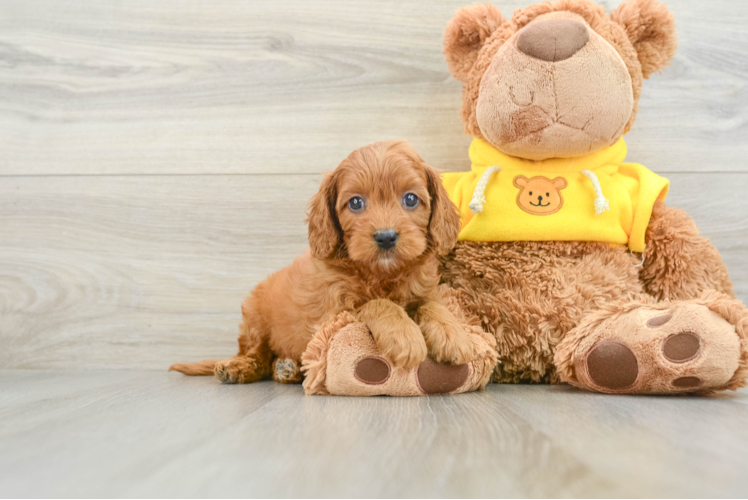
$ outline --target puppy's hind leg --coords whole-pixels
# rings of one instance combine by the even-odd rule
[[[267,340],[267,336],[263,334],[262,327],[249,324],[256,315],[252,314],[251,308],[247,308],[243,313],[244,320],[240,326],[239,345],[239,353],[234,357],[216,363],[214,371],[215,376],[224,383],[250,383],[263,379],[271,374],[271,366],[273,355]]]
[[[243,355],[239,355],[216,363],[214,371],[215,376],[224,383],[235,383],[239,384],[250,383],[260,380],[271,374],[271,360],[272,356],[269,349],[265,352],[261,349]]]

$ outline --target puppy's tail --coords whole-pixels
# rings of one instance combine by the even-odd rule
[[[192,376],[213,375],[215,366],[218,361],[216,360],[206,360],[201,362],[191,363],[177,363],[172,365],[169,369],[169,371],[175,371]]]

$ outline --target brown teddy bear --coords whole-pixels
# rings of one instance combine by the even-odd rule
[[[446,27],[443,48],[452,75],[464,82],[462,116],[467,131],[474,139],[470,149],[472,172],[444,175],[444,183],[463,217],[459,245],[444,261],[444,280],[467,315],[479,316],[483,329],[496,337],[499,361],[492,378],[497,382],[566,382],[588,390],[610,393],[703,393],[746,386],[748,371],[748,310],[736,298],[722,257],[687,214],[664,203],[670,183],[641,165],[625,162],[626,145],[622,137],[633,126],[644,79],[667,65],[677,49],[673,15],[656,0],[628,0],[609,15],[604,8],[588,0],[555,0],[520,9],[508,20],[489,2],[461,8]]]
[[[626,162],[624,135],[634,124],[644,79],[667,65],[677,47],[673,15],[656,0],[628,0],[611,14],[590,0],[555,0],[518,10],[508,20],[489,2],[460,9],[446,28],[443,48],[452,74],[464,83],[462,117],[468,133],[474,137],[470,150],[472,172],[444,174],[443,182],[460,211],[462,226],[458,247],[443,260],[443,292],[472,334],[475,358],[469,365],[451,366],[429,362],[411,371],[392,370],[378,352],[363,324],[341,316],[321,328],[304,355],[307,394],[398,395],[466,392],[484,387],[492,368],[494,382],[566,382],[589,390],[608,393],[706,393],[745,386],[748,373],[748,310],[734,296],[730,278],[718,252],[684,212],[664,205],[670,182],[641,165]]]

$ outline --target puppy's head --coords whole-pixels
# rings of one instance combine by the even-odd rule
[[[355,151],[339,165],[336,170],[326,175],[319,191],[310,202],[308,214],[310,248],[313,256],[318,259],[348,258],[376,270],[384,271],[402,266],[429,251],[439,255],[447,254],[455,245],[460,225],[458,211],[448,198],[437,172],[425,163],[415,151],[402,141],[375,143]]]

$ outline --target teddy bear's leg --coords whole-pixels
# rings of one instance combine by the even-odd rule
[[[393,365],[378,348],[367,326],[349,313],[342,313],[320,327],[302,357],[302,369],[306,375],[303,384],[307,394],[325,395],[370,396],[382,395],[399,396],[421,396],[431,394],[458,393],[474,391],[485,387],[493,370],[497,357],[494,346],[495,339],[475,326],[465,325],[473,343],[474,357],[470,363],[458,365],[439,364],[429,358],[418,366],[411,368],[399,368]]]
[[[631,303],[600,310],[590,314],[575,328],[567,334],[557,348],[555,362],[561,379],[578,387],[598,392],[626,394],[708,393],[721,390],[745,387],[748,374],[748,310],[741,302],[714,291],[703,293],[700,298],[686,301]]]
[[[715,290],[733,297],[733,287],[726,268],[718,251],[707,238],[702,237],[694,221],[682,210],[669,207],[659,201],[654,208],[646,236],[647,245],[643,255],[644,263],[640,272],[640,279],[646,292],[659,300],[681,300],[698,298],[704,291]]]

